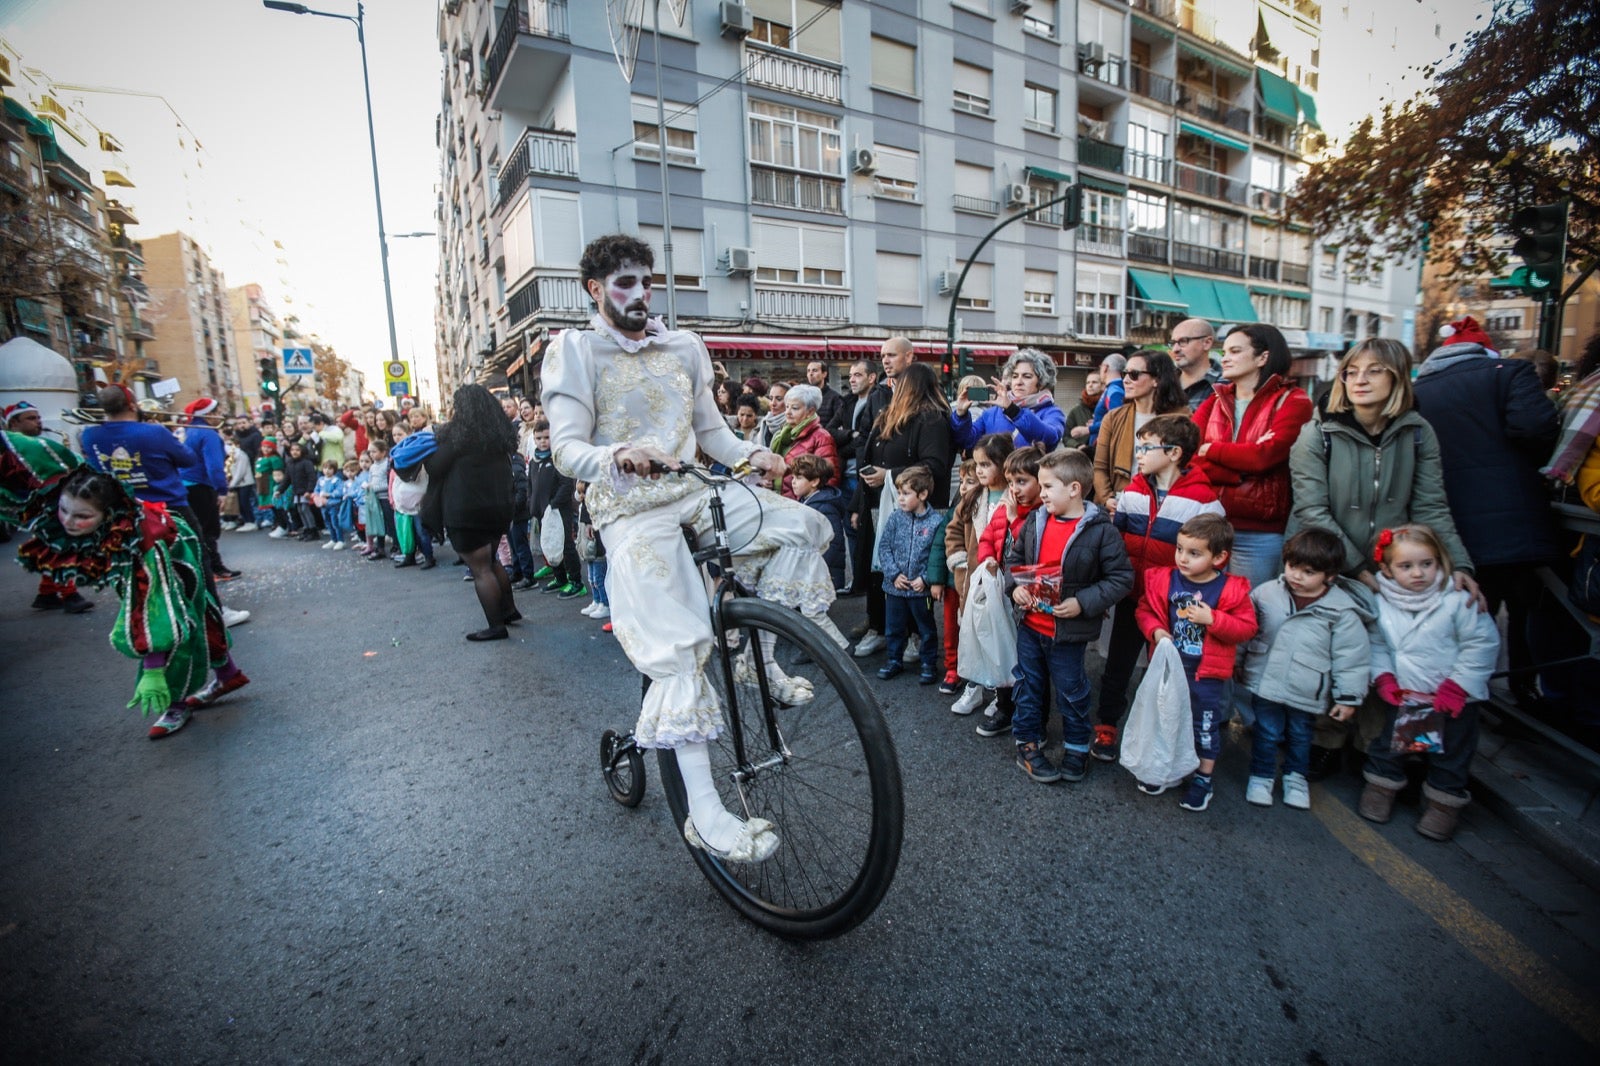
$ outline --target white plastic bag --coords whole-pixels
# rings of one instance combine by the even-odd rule
[[[1151,656],[1149,667],[1135,695],[1121,739],[1120,764],[1143,783],[1169,786],[1177,784],[1200,765],[1194,743],[1187,682],[1181,657],[1172,641],[1162,639]]]
[[[973,570],[969,580],[967,597],[961,608],[957,672],[965,680],[991,688],[1012,685],[1013,671],[1017,661],[1017,627],[1004,591],[1002,577],[981,564]]]
[[[419,514],[428,486],[428,476],[426,468],[419,470],[416,480],[408,481],[400,477],[391,469],[390,476],[390,500],[393,508],[397,513],[414,516]]]
[[[540,521],[539,530],[539,539],[540,547],[548,565],[553,567],[560,565],[564,556],[565,526],[564,518],[556,507],[552,506],[547,508]]]

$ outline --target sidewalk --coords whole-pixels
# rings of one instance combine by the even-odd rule
[[[1507,821],[1519,834],[1596,890],[1600,890],[1600,760],[1593,761],[1570,751],[1501,711],[1497,704],[1495,712],[1502,720],[1504,729],[1486,727],[1481,731],[1478,750],[1472,766],[1473,797]]]

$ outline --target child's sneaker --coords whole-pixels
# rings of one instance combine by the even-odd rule
[[[921,669],[919,676],[919,685],[928,685],[933,684],[939,681],[939,675],[936,668],[928,668],[926,667]]]
[[[338,551],[347,549],[347,545],[343,540],[334,542],[333,546],[333,550]]]
[[[149,738],[153,740],[163,738],[176,732],[186,725],[191,713],[188,707],[181,705],[174,705],[159,717],[151,726],[148,732]]]
[[[1189,787],[1184,796],[1180,801],[1179,806],[1185,810],[1200,812],[1207,809],[1214,793],[1212,780],[1209,776],[1197,774],[1191,779]]]
[[[1060,777],[1067,782],[1074,783],[1082,781],[1088,772],[1088,762],[1089,756],[1087,752],[1080,752],[1069,749],[1064,752],[1062,763],[1060,767]]]
[[[1138,781],[1137,788],[1141,793],[1152,796],[1158,796],[1177,786],[1173,783],[1157,783]]]
[[[561,588],[558,593],[558,599],[567,600],[585,595],[588,592],[584,586],[574,583],[569,583]]]
[[[531,577],[532,581],[540,581],[551,577],[554,573],[554,569],[547,564],[535,571]]]
[[[274,539],[282,539],[287,536],[286,530],[281,527],[275,527],[268,534],[269,538]]]
[[[326,550],[334,548],[337,542],[331,539],[320,545],[321,549]]]
[[[1288,773],[1283,777],[1283,793],[1286,806],[1299,810],[1309,810],[1311,806],[1308,781],[1303,775],[1296,773]]]
[[[1017,746],[1016,764],[1036,783],[1047,784],[1059,781],[1062,775],[1046,758],[1036,742],[1028,742]]]
[[[890,680],[905,672],[903,663],[892,659],[877,671],[877,676],[883,680]]]
[[[940,694],[949,695],[955,694],[960,688],[960,681],[957,672],[953,670],[948,670],[945,675],[939,686],[938,690]]]
[[[986,691],[983,686],[975,684],[968,684],[960,697],[950,708],[953,714],[965,716],[973,713],[987,702]]]
[[[921,655],[921,644],[919,635],[914,634],[908,637],[907,643],[902,655],[902,661],[908,664],[914,664],[920,661]]]
[[[1100,761],[1111,762],[1117,761],[1117,747],[1119,735],[1118,726],[1102,724],[1094,727],[1094,735],[1091,752],[1094,758]]]
[[[994,714],[986,716],[980,722],[975,730],[978,735],[986,737],[993,737],[1011,733],[1012,713],[1007,711],[996,709]]]
[[[580,613],[587,617],[593,618],[597,609],[600,606],[598,602],[593,602],[581,610]]]
[[[1249,804],[1261,807],[1269,807],[1273,805],[1273,779],[1253,776],[1248,779],[1247,786],[1246,799]],[[1285,784],[1286,800],[1287,803],[1288,783],[1286,778]]]

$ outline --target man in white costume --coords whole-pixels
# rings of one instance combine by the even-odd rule
[[[681,530],[690,525],[702,540],[710,536],[710,491],[692,478],[653,475],[653,462],[672,469],[694,461],[696,448],[730,468],[743,461],[780,483],[786,468],[780,456],[734,435],[715,405],[711,361],[702,340],[690,331],[671,331],[649,313],[654,255],[645,243],[619,233],[599,238],[586,247],[580,265],[582,281],[598,309],[587,330],[566,330],[543,365],[543,393],[555,465],[564,474],[589,483],[586,506],[606,545],[613,631],[635,667],[652,680],[634,732],[639,747],[676,749],[691,812],[683,828],[689,842],[727,860],[762,861],[779,845],[775,826],[763,819],[743,820],[725,809],[717,793],[706,746],[723,727],[719,703],[703,672],[714,646],[705,586]],[[848,643],[826,615],[835,593],[822,555],[832,533],[821,513],[763,489],[725,493],[726,517],[739,580],[762,599],[793,607],[823,628],[841,647]],[[805,679],[786,678],[773,663],[768,671],[775,690],[790,703],[811,698]]]

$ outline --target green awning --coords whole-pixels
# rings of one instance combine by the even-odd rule
[[[1277,296],[1282,294],[1280,290],[1264,286],[1254,285],[1249,286],[1249,292],[1253,295]]]
[[[38,301],[20,297],[15,300],[15,305],[19,319],[24,329],[30,330],[44,334],[48,336],[51,332],[50,323],[43,304]]]
[[[1309,302],[1310,298],[1308,293],[1298,292],[1290,290],[1282,290],[1277,294],[1284,298],[1305,301]]]
[[[9,97],[5,97],[3,103],[6,112],[24,123],[29,133],[41,139],[53,139],[53,131],[50,126],[35,115],[24,105]]]
[[[41,154],[46,164],[57,163],[56,173],[70,185],[86,196],[92,197],[96,194],[94,187],[81,179],[74,171],[83,169],[64,151],[60,149],[58,142],[53,140],[41,145]]]
[[[1037,177],[1058,182],[1070,184],[1074,182],[1072,178],[1064,174],[1041,167],[1030,165],[1026,167],[1029,177]]]
[[[1129,268],[1128,273],[1136,289],[1150,305],[1182,312],[1187,310],[1189,305],[1180,293],[1172,278],[1163,273],[1133,268]]]
[[[1294,87],[1298,100],[1300,113],[1303,121],[1314,128],[1321,130],[1314,99],[1311,94],[1300,88]]]
[[[1176,285],[1192,316],[1219,323],[1225,318],[1217,301],[1216,292],[1211,281],[1207,279],[1181,275],[1174,277]]]
[[[1225,320],[1237,323],[1257,321],[1258,317],[1248,290],[1243,284],[1232,282],[1216,280],[1210,282],[1216,291],[1219,305]]]
[[[1180,131],[1209,140],[1232,151],[1248,151],[1248,146],[1243,142],[1187,121],[1180,121]]]
[[[1261,99],[1261,108],[1263,113],[1293,126],[1298,124],[1298,92],[1295,86],[1286,79],[1270,71],[1258,69],[1257,73]]]
[[[1175,29],[1169,25],[1165,25],[1145,19],[1137,15],[1132,15],[1132,22],[1142,29],[1166,40],[1173,40],[1176,35]]]
[[[1126,194],[1127,190],[1126,186],[1090,175],[1080,174],[1077,182],[1085,187],[1120,196]]]
[[[1250,78],[1250,68],[1240,63],[1225,59],[1211,52],[1186,41],[1179,41],[1179,49],[1214,66],[1219,70],[1237,78]]]

